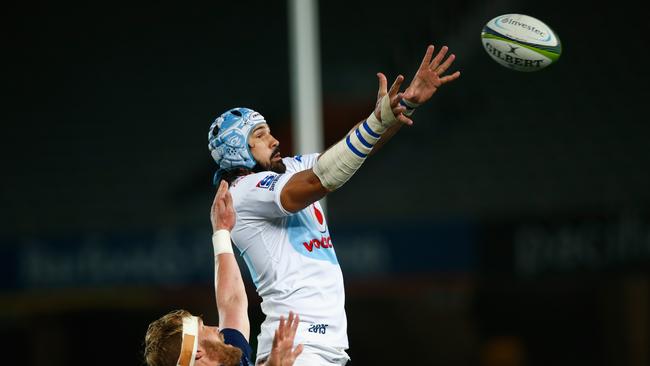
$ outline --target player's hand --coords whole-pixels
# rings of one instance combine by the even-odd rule
[[[393,83],[389,91],[387,88],[387,77],[382,73],[376,73],[379,81],[379,88],[377,96],[377,100],[374,112],[376,117],[381,121],[382,120],[381,109],[381,100],[387,93],[390,99],[390,103],[393,115],[400,122],[409,125],[413,124],[412,120],[402,114],[405,110],[405,107],[400,104],[403,94],[399,92],[400,87],[404,80],[404,76],[399,75]],[[389,115],[384,121],[390,119]]]
[[[224,229],[230,231],[231,231],[235,224],[236,216],[231,195],[228,189],[228,183],[222,179],[212,205],[210,217],[212,225],[213,232]]]
[[[429,100],[436,91],[444,84],[454,81],[460,76],[460,72],[457,71],[450,75],[443,76],[455,59],[455,55],[451,54],[445,59],[448,50],[448,46],[443,46],[433,59],[434,45],[429,45],[420,66],[415,75],[411,83],[403,94],[403,98],[409,101],[417,104],[421,104]]]
[[[290,311],[288,320],[285,323],[283,315],[280,319],[280,324],[274,335],[271,352],[265,366],[292,366],[295,360],[301,353],[303,349],[303,345],[301,344],[294,348],[293,347],[295,335],[299,324],[299,316],[294,314],[294,313]]]

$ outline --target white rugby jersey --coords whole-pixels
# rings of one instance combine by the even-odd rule
[[[231,234],[232,240],[241,253],[262,300],[261,308],[266,317],[258,337],[257,358],[266,357],[271,351],[273,337],[281,315],[286,318],[290,310],[300,316],[300,323],[294,344],[304,343],[306,349],[313,350],[327,358],[342,354],[331,351],[348,349],[347,322],[344,307],[345,297],[342,273],[334,249],[324,214],[319,203],[315,202],[297,213],[289,213],[281,205],[280,194],[284,186],[294,173],[311,168],[316,161],[318,154],[282,158],[287,169],[284,175],[268,171],[243,176],[234,181],[230,189],[237,216],[236,224]]]

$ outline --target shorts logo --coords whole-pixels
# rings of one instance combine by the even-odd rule
[[[313,324],[308,328],[308,332],[322,334],[326,334],[328,324]]]

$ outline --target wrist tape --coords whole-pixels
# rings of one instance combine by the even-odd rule
[[[421,105],[420,104],[414,103],[409,101],[405,99],[401,99],[400,101],[400,105],[404,106],[406,109],[402,114],[408,117],[412,115],[417,107]]]
[[[381,99],[381,109],[382,121],[376,117],[374,112],[363,122],[343,139],[334,145],[320,156],[313,168],[313,171],[320,180],[322,185],[331,192],[335,190],[347,182],[363,163],[374,146],[381,136],[386,130],[398,121],[392,113],[388,94]]]
[[[213,247],[214,251],[214,255],[215,257],[219,255],[225,253],[233,253],[233,251],[230,239],[230,231],[223,229],[217,231],[213,233],[212,238]]]
[[[368,117],[366,121],[368,125],[375,133],[380,135],[384,133],[386,130],[394,125],[398,122],[397,118],[393,115],[392,109],[390,105],[390,98],[387,94],[380,100],[381,116],[381,121],[377,118],[374,112]]]

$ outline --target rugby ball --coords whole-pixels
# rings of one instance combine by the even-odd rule
[[[501,65],[517,71],[530,72],[540,70],[556,62],[561,55],[562,47],[558,36],[551,28],[541,21],[530,16],[519,14],[504,14],[491,19],[484,27],[481,33],[482,44],[489,56]]]

